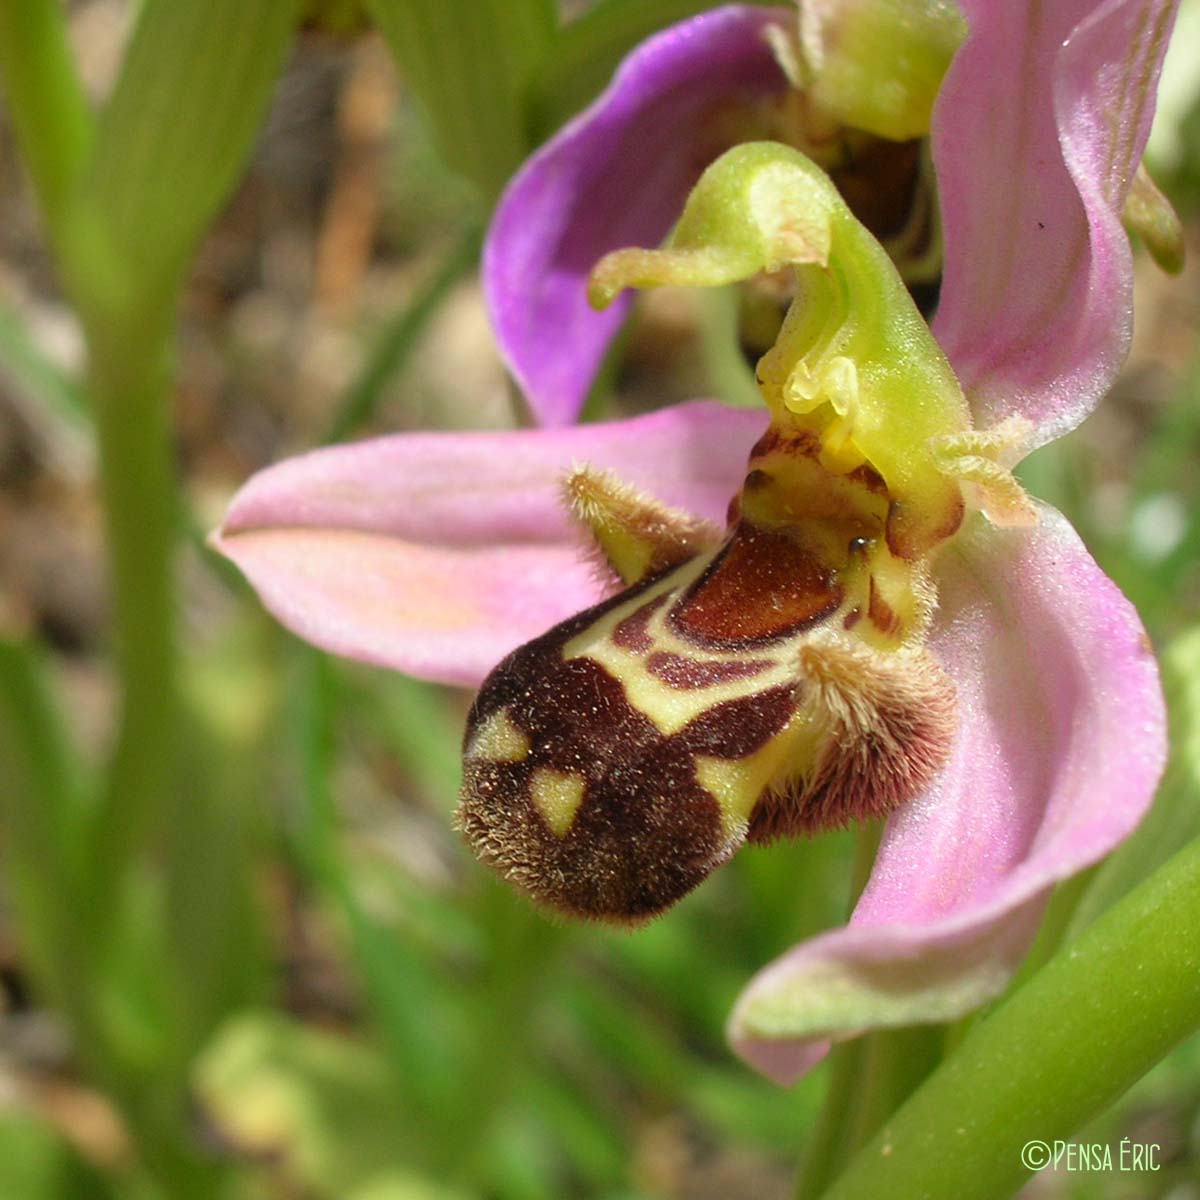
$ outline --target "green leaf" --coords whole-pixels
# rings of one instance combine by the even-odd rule
[[[534,83],[533,100],[534,131],[538,142],[544,140],[571,116],[585,107],[606,87],[618,64],[637,44],[662,28],[717,6],[711,0],[600,0],[575,20],[564,26],[558,33]]]
[[[169,284],[241,174],[288,47],[299,8],[298,0],[149,0],[144,4],[114,92],[100,119],[85,194],[88,212],[87,238],[103,239],[101,252],[110,259],[76,264],[76,269],[110,271],[136,291]],[[89,240],[74,247],[80,253],[96,244]],[[93,279],[82,281],[85,289],[99,284]],[[133,302],[122,292],[117,302]]]
[[[0,6],[0,73],[8,101],[8,114],[35,187],[44,219],[54,234],[60,217],[85,164],[92,135],[92,120],[69,46],[63,8],[58,0],[9,0]]]
[[[1022,1147],[1034,1140],[1050,1144],[1067,1137],[1112,1102],[1200,1023],[1200,840],[1189,845],[1057,955],[1032,980],[972,1029],[957,1049],[889,1120],[826,1194],[827,1200],[880,1196],[903,1200],[932,1196],[1008,1197],[1029,1173],[1020,1160]]]
[[[79,383],[45,356],[30,336],[17,314],[10,310],[0,308],[0,375],[8,385],[42,406],[74,432],[90,431],[90,421],[82,388]]]
[[[296,680],[291,695],[290,719],[301,762],[301,808],[295,832],[298,853],[307,871],[343,916],[375,1029],[404,1088],[429,1113],[445,1113],[458,1082],[448,1066],[457,1013],[443,1002],[429,961],[409,939],[392,932],[364,908],[353,886],[342,847],[331,777],[337,750],[336,712],[338,679],[334,664],[324,655],[298,643],[294,645]]]
[[[387,41],[408,84],[429,117],[444,160],[476,184],[487,201],[492,202],[531,147],[528,135],[528,100],[531,77],[551,46],[555,25],[554,0],[365,0],[367,7]]]

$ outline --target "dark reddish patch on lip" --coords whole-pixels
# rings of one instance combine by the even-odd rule
[[[697,660],[674,654],[659,652],[650,656],[645,665],[649,672],[672,688],[680,690],[700,689],[724,683],[753,677],[775,665],[768,659],[751,659],[731,661]]]
[[[639,608],[617,624],[612,635],[613,643],[621,648],[637,653],[646,653],[652,649],[653,642],[648,629],[650,621],[655,613],[670,598],[670,593],[663,594]]]
[[[669,619],[676,632],[698,644],[727,649],[768,642],[812,626],[836,610],[843,597],[835,572],[823,565],[810,551],[788,536],[741,523],[727,545],[670,612]]]

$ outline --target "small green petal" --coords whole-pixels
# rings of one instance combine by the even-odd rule
[[[1157,265],[1169,275],[1178,275],[1183,269],[1186,249],[1182,225],[1171,203],[1158,188],[1142,164],[1136,173],[1125,202],[1123,221],[1128,233],[1139,236]]]
[[[933,105],[951,59],[966,36],[966,23],[954,5],[944,0],[810,0],[801,7],[801,46],[807,69],[809,97],[842,123],[898,142],[922,136],[929,132]]]

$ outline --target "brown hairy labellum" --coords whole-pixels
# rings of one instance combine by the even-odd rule
[[[862,466],[808,501],[811,519],[771,523],[778,488],[787,487],[794,514],[809,482],[819,481],[819,437],[772,438],[756,446],[737,518],[722,541],[706,524],[685,519],[600,472],[576,468],[565,485],[578,519],[597,531],[596,546],[607,571],[630,584],[625,590],[564,622],[510,655],[486,680],[468,718],[458,827],[479,858],[537,901],[570,916],[630,924],[658,914],[692,889],[744,844],[813,833],[885,815],[924,789],[945,760],[954,730],[953,687],[919,640],[932,600],[908,564],[895,565],[887,544],[888,498],[877,474]]]

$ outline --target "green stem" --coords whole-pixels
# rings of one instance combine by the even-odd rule
[[[135,859],[146,846],[155,823],[169,814],[178,779],[180,707],[173,562],[178,504],[171,429],[169,350],[175,306],[175,295],[144,288],[132,306],[113,309],[81,298],[89,347],[88,388],[96,432],[106,532],[116,671],[120,686],[120,712],[103,791],[90,822],[78,925],[87,941],[87,975],[97,982],[114,970],[107,953],[127,930],[122,925]],[[183,1082],[165,1067],[149,1076],[95,1010],[95,1047],[87,1047],[93,1073],[117,1100],[147,1168],[163,1194],[183,1200],[211,1200],[225,1189],[227,1168],[196,1150]],[[159,1021],[175,1019],[160,1012]]]
[[[873,1134],[886,1115],[904,1099],[936,1063],[941,1043],[941,1029],[885,1031],[834,1046],[830,1056],[830,1077],[825,1100],[797,1184],[797,1200],[819,1196],[857,1150]],[[873,822],[857,829],[848,909],[853,907],[868,882],[882,835],[882,823]]]
[[[859,1098],[845,1143],[847,1152],[844,1162],[873,1136],[890,1116],[916,1089],[939,1063],[944,1043],[944,1032],[940,1025],[877,1032],[865,1039],[865,1051],[858,1088]]]
[[[151,326],[127,320],[90,337],[89,383],[98,438],[121,703],[119,723],[105,792],[94,822],[90,886],[92,928],[100,932],[118,899],[119,885],[155,811],[171,784],[178,707],[173,564],[175,493],[165,332],[160,321]]]
[[[809,1200],[822,1194],[848,1157],[845,1138],[859,1094],[858,1086],[865,1053],[864,1039],[854,1039],[834,1046],[829,1057],[829,1080],[822,1109],[807,1150],[796,1189],[796,1200]]]
[[[105,515],[116,668],[120,686],[120,713],[103,792],[91,822],[80,925],[89,940],[89,970],[97,979],[109,970],[105,951],[123,931],[119,924],[135,858],[145,847],[154,822],[168,813],[178,779],[179,695],[173,562],[177,506],[171,426],[169,351],[175,297],[145,290],[136,307],[104,312],[86,307],[89,354],[88,385],[98,445],[102,498]],[[130,1068],[119,1041],[96,1054],[95,1073],[119,1101],[146,1164],[164,1193],[185,1200],[210,1200],[224,1188],[225,1168],[197,1153],[192,1142],[186,1098],[174,1073],[149,1078]]]
[[[826,1194],[828,1200],[885,1195],[894,1200],[931,1196],[1009,1197],[1029,1173],[1021,1160],[1022,1147],[1034,1140],[1050,1145],[1067,1137],[1123,1094],[1127,1088],[1200,1023],[1200,840],[1193,842],[1061,951],[1029,982],[969,1033],[959,1048],[892,1117]]]
[[[835,1047],[829,1091],[808,1158],[797,1186],[797,1200],[816,1200],[851,1159],[881,1128],[888,1117],[907,1099],[939,1063],[944,1045],[944,1032],[941,1026],[927,1026],[876,1033]]]
[[[73,60],[65,26],[63,6],[56,0],[5,0],[0,6],[0,63],[10,117],[52,238],[59,245],[61,218],[86,161],[92,137],[92,120]]]

